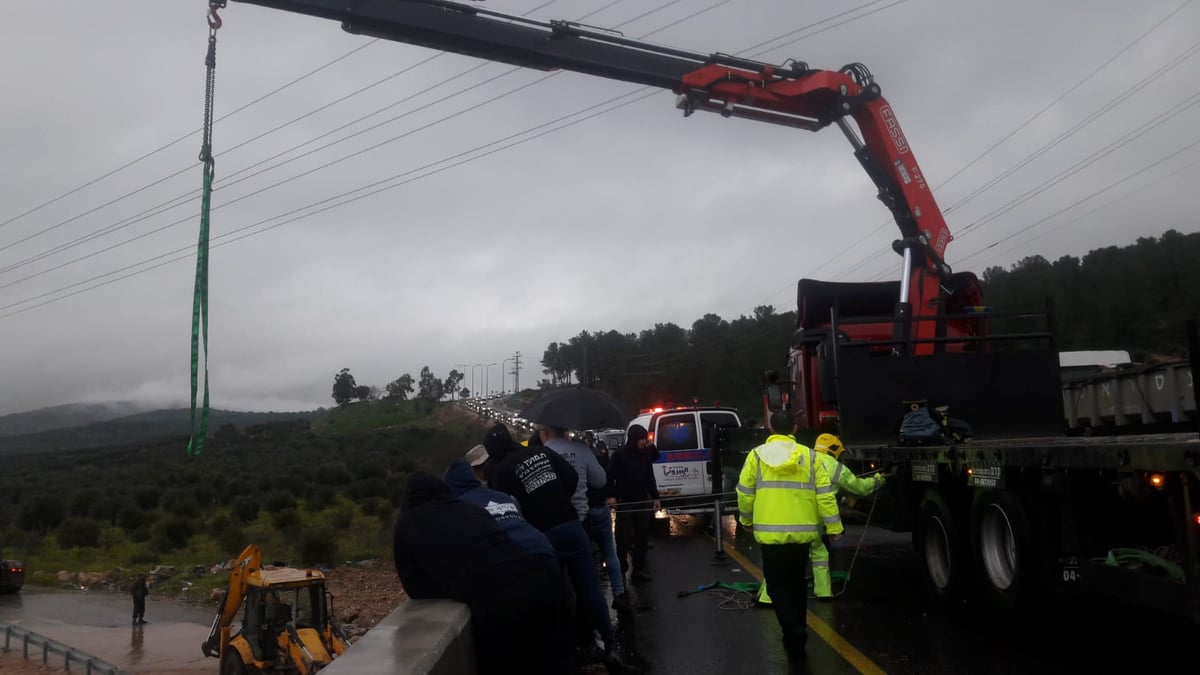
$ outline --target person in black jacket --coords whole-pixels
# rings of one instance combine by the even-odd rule
[[[649,544],[649,528],[655,511],[661,508],[658,491],[652,465],[656,450],[647,443],[648,431],[640,425],[632,425],[628,431],[625,445],[615,451],[609,459],[607,492],[616,505],[616,523],[615,528],[617,555],[624,575],[630,571],[630,556],[632,560],[631,582],[649,581],[651,577],[645,568],[646,556]]]
[[[491,487],[495,487],[495,472],[498,467],[510,453],[522,447],[513,438],[508,428],[503,423],[495,423],[485,434],[482,444],[488,454],[488,459],[483,465],[486,482]]]
[[[133,624],[145,624],[148,622],[144,619],[146,600],[148,595],[147,574],[138,574],[131,589],[131,593],[133,600]]]
[[[545,534],[557,552],[574,589],[580,613],[577,618],[580,622],[580,646],[586,648],[592,640],[590,635],[592,628],[599,633],[604,643],[604,659],[611,669],[625,670],[626,666],[618,654],[611,617],[597,578],[590,542],[571,500],[580,477],[569,462],[553,450],[531,443],[529,447],[516,446],[494,470],[489,479],[490,486],[515,497],[526,519]]]
[[[394,529],[394,553],[396,570],[406,593],[413,599],[449,598],[466,604],[470,610],[478,673],[485,674],[531,673],[561,675],[571,670],[573,624],[571,599],[556,555],[533,553],[516,544],[484,509],[453,497],[448,484],[426,472],[415,472],[409,479],[403,509]]]

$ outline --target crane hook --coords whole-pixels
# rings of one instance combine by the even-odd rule
[[[214,0],[209,3],[209,8],[207,20],[210,29],[215,31],[222,27],[222,20],[218,14],[218,10],[224,8],[226,4],[225,0]]]

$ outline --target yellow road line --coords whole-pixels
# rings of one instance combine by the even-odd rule
[[[850,664],[864,675],[886,675],[886,672],[839,634],[826,622],[809,610],[807,616],[807,624],[812,630]],[[764,579],[762,571],[747,558],[728,543],[723,543],[723,550],[760,582]]]

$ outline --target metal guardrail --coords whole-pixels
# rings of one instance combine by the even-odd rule
[[[51,654],[60,656],[64,669],[69,672],[82,672],[88,675],[131,675],[128,671],[122,670],[116,666],[47,637],[4,622],[0,622],[4,635],[3,652],[7,653],[13,650],[14,637],[20,641],[20,648],[25,659],[39,658],[42,664],[51,666]],[[31,658],[31,645],[35,650]]]

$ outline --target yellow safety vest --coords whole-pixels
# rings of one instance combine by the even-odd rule
[[[808,543],[818,540],[823,526],[829,534],[840,534],[844,530],[829,473],[816,461],[816,451],[795,442],[792,436],[775,434],[768,437],[767,441],[750,452],[742,469],[737,488],[740,523],[753,528],[756,541],[763,544]]]

